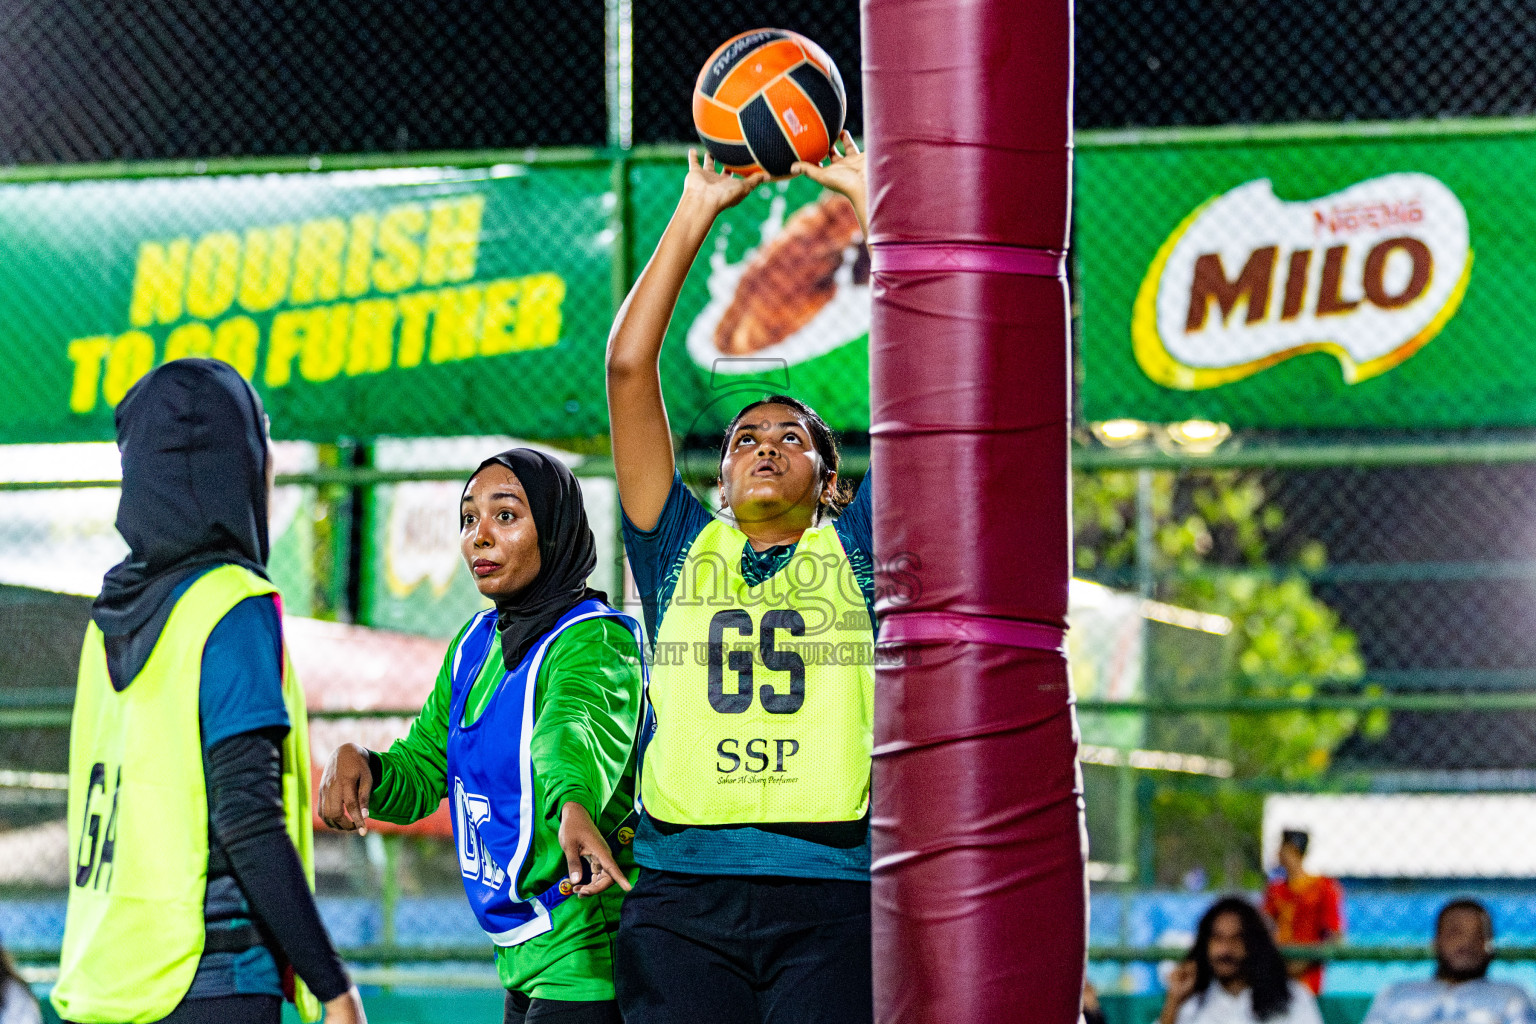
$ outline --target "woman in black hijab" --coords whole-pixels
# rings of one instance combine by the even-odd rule
[[[328,1021],[363,1021],[362,1005],[319,920],[298,848],[308,851],[308,762],[302,694],[285,665],[278,598],[267,577],[267,508],[272,476],[265,418],[258,395],[229,365],[214,360],[183,358],[148,373],[115,410],[123,473],[117,525],[131,552],[107,573],[87,631],[71,739],[70,828],[76,862],[55,1005],[67,1021],[143,1020],[151,1013],[167,1022],[276,1023],[288,968],[326,1005]],[[146,821],[160,823],[156,836],[142,836]],[[291,789],[306,796],[284,798],[285,771]]]
[[[479,590],[494,605],[471,618],[450,647],[432,693],[406,737],[381,754],[347,743],[335,752],[322,779],[320,817],[336,829],[365,831],[370,816],[398,824],[419,820],[449,798],[466,895],[479,923],[494,944],[509,1024],[620,1024],[612,981],[612,939],[618,925],[620,901],[634,871],[628,845],[633,835],[635,739],[641,711],[643,677],[638,622],[608,606],[606,595],[586,585],[597,557],[578,482],[564,464],[541,452],[520,447],[483,461],[463,490],[459,512],[461,552]]]

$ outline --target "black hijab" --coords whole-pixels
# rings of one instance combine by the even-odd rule
[[[542,568],[531,584],[512,598],[494,598],[504,662],[509,670],[517,666],[530,649],[572,608],[589,597],[607,602],[606,593],[587,587],[587,579],[596,567],[595,541],[587,519],[581,490],[572,472],[561,461],[529,448],[514,448],[482,461],[470,479],[490,465],[499,464],[513,472],[524,489],[537,533]]]
[[[268,452],[264,411],[257,393],[229,364],[209,359],[189,358],[172,361],[150,372],[131,389],[116,409],[117,440],[122,462],[122,491],[115,525],[131,550],[126,558],[107,572],[91,616],[103,633],[110,677],[116,690],[124,690],[144,667],[174,606],[169,598],[176,585],[202,568],[235,563],[265,578],[269,549],[266,475]]]

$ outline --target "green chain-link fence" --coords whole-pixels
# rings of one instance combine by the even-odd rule
[[[1434,912],[1450,896],[1474,892],[1491,905],[1512,976],[1536,981],[1536,872],[1521,825],[1536,769],[1536,651],[1530,643],[1536,455],[1524,296],[1533,234],[1524,174],[1536,142],[1536,13],[1505,2],[1153,4],[1086,0],[1077,5],[1079,162],[1073,264],[1078,359],[1072,662],[1081,703],[1092,885],[1093,975],[1118,1023],[1155,1011],[1156,961],[1178,953],[1216,890],[1259,891],[1281,827],[1310,828],[1315,868],[1344,876],[1346,932],[1327,977],[1329,1020],[1354,1020],[1386,981],[1421,975]],[[678,192],[692,76],[721,39],[762,23],[806,31],[834,55],[850,88],[850,126],[861,128],[856,3],[666,3],[301,5],[274,11],[194,0],[171,9],[32,1],[0,14],[0,162],[182,161],[0,171],[0,364],[0,629],[0,938],[45,976],[62,927],[64,729],[80,630],[95,579],[118,556],[111,448],[36,449],[10,443],[109,440],[112,406],[139,372],[176,354],[218,354],[248,373],[272,411],[282,476],[274,557],[302,670],[335,698],[316,707],[316,753],[348,737],[382,745],[406,726],[448,634],[475,605],[452,540],[454,481],[511,435],[571,451],[600,535],[600,587],[623,589],[600,362],[611,315],[660,235]],[[685,474],[706,483],[713,433],[747,390],[796,392],[843,431],[856,473],[866,464],[868,260],[842,209],[802,182],[767,187],[723,219],[686,286],[662,362]],[[320,838],[320,890],[327,923],[375,981],[495,986],[440,820],[410,834]]]

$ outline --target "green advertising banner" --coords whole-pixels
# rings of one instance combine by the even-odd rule
[[[1082,406],[1088,420],[1128,418],[1159,422],[1204,419],[1257,428],[1454,428],[1536,425],[1536,319],[1527,298],[1536,270],[1536,194],[1530,168],[1536,165],[1536,130],[1529,122],[1474,122],[1457,124],[1156,133],[1085,138],[1078,154],[1075,217]]]
[[[457,521],[463,484],[484,458],[523,442],[509,437],[444,437],[406,440],[382,438],[373,450],[375,468],[398,471],[460,467],[463,475],[460,480],[403,482],[370,487],[365,506],[361,621],[376,627],[451,639],[472,615],[490,605],[479,592],[463,558]],[[563,458],[577,474],[598,560],[588,584],[609,594],[615,604],[622,604],[624,591],[623,551],[618,537],[617,488],[611,476],[589,475],[578,456],[546,450]]]
[[[663,350],[663,378],[673,432],[699,439],[717,434],[739,407],[768,389],[788,393],[811,405],[837,431],[866,431],[869,414],[868,336],[870,317],[869,260],[854,212],[847,201],[803,178],[767,183],[722,215],[685,283]],[[631,260],[638,270],[650,257],[681,192],[683,175],[674,163],[636,163],[629,174],[633,207]]]
[[[297,173],[201,175],[0,185],[0,363],[0,443],[112,439],[112,409],[143,373],[170,359],[199,354],[229,361],[261,391],[277,437],[329,442],[339,437],[504,435],[560,440],[607,434],[602,362],[616,294],[650,256],[679,196],[685,165],[669,154],[612,164],[596,155],[562,162],[505,163],[481,168],[427,167]],[[863,430],[867,422],[868,263],[851,206],[803,180],[769,184],[722,218],[685,287],[663,357],[669,407],[677,433],[714,433],[747,390],[786,389],[813,403],[837,428]]]
[[[151,366],[188,354],[230,361],[262,392],[276,436],[317,440],[390,434],[494,433],[568,437],[605,432],[600,364],[610,313],[611,194],[608,165],[554,167],[508,164],[476,170],[421,168],[306,174],[235,175],[0,186],[0,311],[0,358],[7,370],[0,402],[0,442],[111,439],[113,406]]]

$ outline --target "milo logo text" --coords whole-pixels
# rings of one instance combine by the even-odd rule
[[[1465,210],[1455,195],[1438,179],[1421,173],[1396,173],[1364,181],[1324,198],[1290,203],[1277,198],[1268,179],[1246,183],[1201,205],[1163,242],[1141,285],[1133,309],[1132,337],[1136,361],[1151,379],[1166,387],[1193,391],[1237,381],[1303,352],[1325,352],[1337,358],[1347,384],[1369,379],[1401,364],[1434,338],[1455,313],[1468,285],[1473,259]]]

